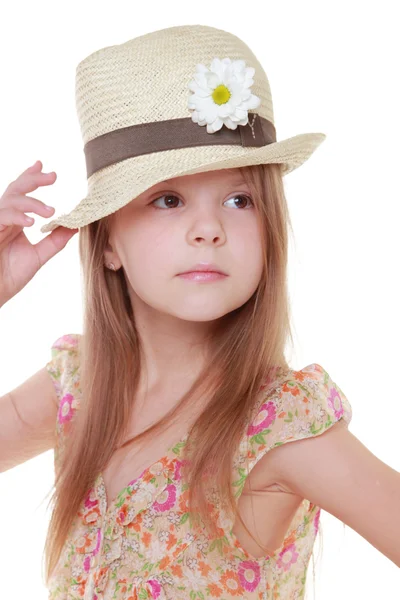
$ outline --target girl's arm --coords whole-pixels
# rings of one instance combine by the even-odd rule
[[[58,401],[53,383],[45,367],[37,372],[12,391],[0,398],[0,474],[46,451],[55,447],[56,435],[56,423],[58,408]]]
[[[363,445],[359,439],[349,432],[345,421],[341,420],[321,435],[284,444],[272,450],[268,466],[270,478],[272,468],[276,482],[291,491],[300,495],[333,515],[352,528],[400,568],[400,473],[379,459]]]

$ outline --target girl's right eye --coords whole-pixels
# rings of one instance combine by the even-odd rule
[[[163,195],[149,203],[152,205],[154,205],[154,203],[165,198],[171,199],[172,198],[178,199],[177,196],[170,194],[165,194],[167,195]],[[168,206],[165,208],[176,208],[176,206]],[[155,206],[156,209],[160,208],[162,207],[157,207]]]

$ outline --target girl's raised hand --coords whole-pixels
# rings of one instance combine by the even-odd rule
[[[65,247],[70,238],[80,230],[66,228],[59,226],[46,237],[35,245],[31,244],[23,231],[24,227],[34,224],[34,218],[27,222],[26,212],[36,213],[44,217],[53,216],[54,208],[47,210],[44,202],[25,194],[35,190],[41,186],[52,185],[56,179],[56,173],[42,173],[42,163],[38,161],[25,171],[14,181],[9,185],[0,199],[0,307],[18,293],[34,276],[41,267],[51,258]]]

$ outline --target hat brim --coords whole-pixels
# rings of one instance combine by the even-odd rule
[[[69,213],[65,213],[41,227],[41,233],[47,233],[60,226],[73,229],[80,228],[115,212],[157,183],[171,178],[208,171],[269,163],[282,163],[282,176],[286,175],[306,162],[327,136],[323,133],[304,133],[264,146],[253,149],[239,145],[215,145],[174,149],[132,157],[99,170],[88,179],[88,194]]]

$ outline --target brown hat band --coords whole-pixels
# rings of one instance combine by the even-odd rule
[[[206,126],[200,126],[189,117],[144,123],[118,129],[99,136],[87,142],[84,148],[86,162],[87,178],[100,169],[132,157],[165,150],[208,145],[240,145],[248,147],[260,147],[276,142],[276,131],[273,123],[257,114],[248,112],[249,122],[245,125],[240,125],[233,130],[223,126],[221,129],[211,134],[207,133]]]

